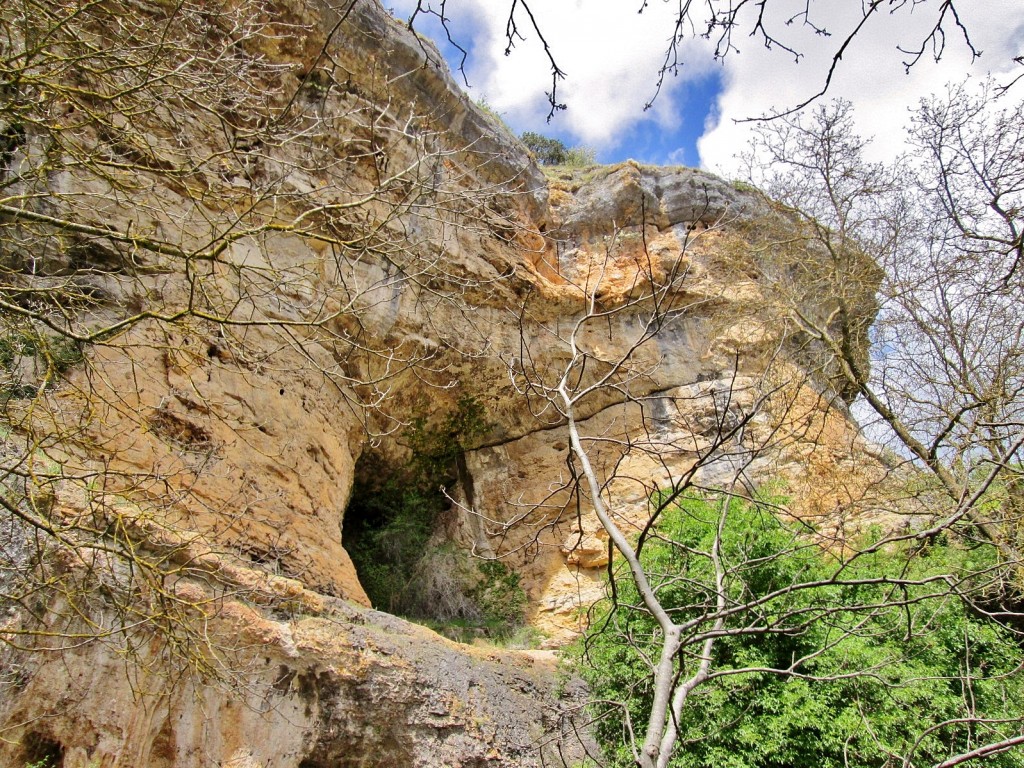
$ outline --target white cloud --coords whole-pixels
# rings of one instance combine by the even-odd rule
[[[663,56],[662,44],[672,27],[672,6],[661,2],[651,3],[642,15],[623,0],[578,0],[559,2],[534,2],[531,7],[559,65],[568,75],[558,86],[558,100],[568,105],[568,110],[557,117],[559,128],[570,132],[583,142],[599,148],[614,146],[628,127],[643,119],[653,120],[666,130],[674,130],[680,118],[675,104],[682,78],[670,78],[653,109],[645,113],[643,108],[654,94],[654,77]],[[480,78],[480,87],[498,111],[507,111],[517,124],[540,128],[547,111],[536,108],[551,85],[547,59],[525,13],[517,21],[527,40],[519,42],[510,57],[505,56],[504,26],[509,4],[507,0],[470,0],[488,21],[488,45],[476,53],[487,58],[479,67],[487,75]],[[686,75],[695,77],[711,64],[706,56],[693,56],[695,64]]]
[[[975,0],[960,9],[974,44],[984,54],[972,64],[970,51],[950,24],[942,59],[938,64],[928,53],[906,74],[902,63],[909,58],[896,47],[916,48],[934,24],[937,3],[926,3],[911,10],[909,3],[892,16],[873,17],[844,54],[826,98],[842,97],[853,103],[859,132],[874,139],[870,152],[876,160],[894,157],[903,147],[903,131],[908,119],[908,111],[920,98],[943,91],[946,83],[961,81],[967,73],[977,76],[1008,71],[1024,37],[1024,21],[1016,4],[989,0]],[[733,156],[748,147],[752,125],[733,121],[797,105],[821,89],[830,61],[844,30],[852,29],[859,16],[860,3],[847,3],[817,20],[835,32],[831,38],[816,38],[808,29],[785,28],[786,37],[806,56],[798,63],[781,53],[753,45],[726,61],[716,120],[698,143],[703,166],[730,176],[737,166]],[[827,4],[819,3],[812,8],[825,8]]]
[[[705,122],[705,133],[698,146],[702,165],[727,175],[736,174],[733,155],[748,147],[751,126],[733,121],[795,105],[820,89],[835,47],[860,14],[861,2],[812,2],[816,22],[834,33],[825,39],[798,24],[785,25],[785,9],[802,9],[806,0],[776,0],[768,6],[770,30],[805,55],[798,65],[781,49],[768,50],[750,33],[750,18],[732,40],[741,51],[730,53],[723,64],[714,61],[708,41],[690,40],[682,51],[686,64],[679,77],[669,77],[653,108],[645,113],[674,23],[677,2],[650,0],[643,14],[636,13],[642,0],[533,0],[531,7],[560,67],[568,74],[558,87],[558,99],[570,107],[548,127],[545,92],[551,89],[549,62],[525,12],[516,18],[522,34],[510,56],[505,56],[505,27],[512,0],[448,0],[448,13],[454,18],[461,44],[473,50],[466,66],[473,98],[483,98],[518,130],[557,131],[575,141],[623,158],[633,153],[626,137],[630,130],[648,120],[670,135],[687,119]],[[854,102],[860,132],[876,137],[875,156],[891,156],[898,148],[908,109],[921,97],[942,90],[947,81],[959,81],[968,71],[976,75],[1009,69],[1024,40],[1024,18],[1017,3],[1004,0],[970,0],[958,7],[982,56],[972,67],[969,52],[951,25],[942,62],[935,64],[927,54],[909,74],[904,74],[898,43],[917,45],[933,22],[938,0],[902,4],[891,18],[887,11],[871,19],[846,52],[828,93]],[[712,116],[686,114],[685,86],[711,72],[719,73],[723,86]],[[665,162],[693,157],[690,146],[666,151]],[[414,0],[391,0],[400,13],[409,14]]]
[[[664,89],[650,111],[643,108],[655,93],[656,74],[664,55],[664,45],[673,27],[673,5],[655,0],[640,14],[640,0],[540,0],[530,6],[560,68],[568,75],[558,84],[557,99],[569,108],[555,117],[557,129],[571,134],[576,140],[601,150],[616,146],[629,128],[647,119],[667,131],[675,130],[682,119],[677,96],[687,79],[699,77],[718,65],[698,50],[705,46],[703,41],[690,41],[684,54],[690,63],[680,77],[667,77]],[[551,89],[549,62],[527,15],[520,10],[515,19],[525,40],[518,40],[510,56],[505,56],[505,27],[512,0],[467,0],[459,3],[449,2],[448,14],[472,19],[473,53],[467,68],[472,96],[482,98],[519,129],[544,131],[547,108],[545,93]],[[400,11],[407,12],[408,0],[395,3]]]

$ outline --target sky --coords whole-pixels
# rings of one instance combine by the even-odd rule
[[[793,107],[821,89],[832,56],[843,37],[861,19],[861,4],[855,0],[811,0],[812,21],[832,34],[826,37],[797,22],[784,23],[807,0],[774,0],[768,6],[767,27],[783,44],[802,54],[800,60],[776,46],[771,51],[749,33],[753,25],[748,16],[732,39],[736,49],[716,62],[710,41],[690,38],[681,51],[685,63],[677,76],[669,76],[650,109],[643,108],[654,97],[658,73],[680,0],[648,0],[643,13],[637,12],[644,0],[533,0],[530,7],[566,79],[558,85],[558,100],[568,105],[548,122],[547,92],[551,87],[550,63],[521,5],[515,20],[523,37],[506,57],[505,26],[513,0],[447,0],[453,36],[467,52],[464,86],[473,99],[494,109],[517,134],[530,130],[595,150],[599,162],[611,163],[631,158],[645,163],[702,167],[730,178],[739,176],[737,155],[749,146],[752,124],[742,120]],[[929,50],[907,74],[903,63],[909,57],[897,47],[917,48],[935,22],[939,0],[886,0],[884,13],[873,16],[846,50],[826,98],[841,97],[853,103],[859,133],[872,139],[870,159],[892,159],[903,149],[902,136],[911,109],[923,97],[944,91],[946,83],[991,76],[1004,83],[1024,72],[1012,59],[1024,53],[1024,0],[961,0],[957,7],[980,55],[974,62],[960,32],[950,23],[941,60],[936,62]],[[451,64],[458,65],[459,53],[443,41],[443,30],[421,15],[416,29],[437,41]],[[383,0],[399,18],[407,18],[415,6],[415,0]],[[1024,79],[1009,93],[1024,92]],[[693,3],[699,14],[705,2]]]

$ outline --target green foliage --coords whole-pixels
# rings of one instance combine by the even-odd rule
[[[840,768],[846,765],[887,767],[903,764],[894,757],[912,753],[913,765],[929,765],[982,744],[1012,735],[1024,703],[1024,685],[1014,672],[1024,659],[1019,642],[1010,631],[967,610],[935,577],[971,573],[990,565],[988,551],[943,543],[920,547],[887,547],[844,562],[802,539],[798,532],[780,522],[765,503],[690,498],[666,511],[641,558],[676,623],[694,621],[693,637],[709,628],[717,596],[711,555],[713,540],[725,513],[720,555],[727,568],[725,588],[731,606],[762,597],[762,602],[730,616],[713,650],[713,678],[691,694],[682,713],[679,742],[671,764],[677,768],[771,768]],[[620,607],[597,620],[581,648],[581,667],[596,699],[621,703],[598,725],[598,735],[615,765],[634,765],[624,738],[624,712],[637,728],[647,721],[652,693],[646,657],[657,656],[660,636],[648,614],[624,606],[637,604],[637,594],[627,577],[617,578]],[[1023,766],[1024,753],[1011,751],[988,757],[988,766]],[[683,651],[683,676],[691,675],[698,646]],[[764,671],[793,669],[796,675]]]
[[[596,153],[593,149],[586,147],[577,147],[569,148],[560,140],[544,136],[534,132],[527,131],[520,135],[520,139],[533,154],[539,164],[547,166],[561,165],[571,167],[584,167],[595,164]]]
[[[51,768],[64,764],[64,750],[60,743],[38,733],[30,732],[23,740],[22,745],[24,750],[23,757],[25,768]]]
[[[563,164],[566,166],[576,168],[587,167],[596,164],[596,152],[593,148],[582,146],[577,146],[567,150]]]
[[[424,415],[414,418],[406,435],[405,443],[411,452],[406,482],[427,493],[437,491],[440,487],[457,479],[457,462],[468,446],[490,428],[483,406],[473,397],[465,395],[458,400],[455,410],[445,416],[440,423],[430,424]]]
[[[508,127],[501,112],[500,114],[488,101],[485,97],[481,97],[474,102],[478,108],[490,117],[506,127]]]
[[[731,182],[734,189],[740,192],[754,194],[761,194],[757,187],[743,180],[738,179]]]
[[[44,361],[47,367],[57,373],[63,373],[83,360],[83,354],[79,342],[61,335],[41,333],[32,328],[11,329],[6,335],[0,336],[0,368],[10,371],[20,357],[36,357]]]
[[[502,636],[521,625],[526,605],[526,595],[520,584],[520,576],[501,561],[495,560],[476,561],[479,578],[469,592],[469,597],[478,607],[481,618],[494,634]]]
[[[415,581],[417,564],[431,535],[436,517],[445,507],[442,495],[426,493],[392,475],[382,482],[373,477],[358,481],[353,490],[353,497],[345,514],[344,542],[359,575],[360,581],[372,604],[379,609],[392,613],[409,613],[416,602],[411,589]]]
[[[531,647],[537,639],[523,625],[526,597],[518,575],[500,561],[474,559],[463,550],[450,546],[429,549],[420,562],[419,588],[425,592],[423,604],[431,608],[426,623],[440,633],[460,642],[483,640],[493,644]]]
[[[521,625],[496,625],[477,619],[456,618],[443,621],[429,619],[419,622],[451,640],[461,643],[519,650],[537,649],[544,638],[544,634],[532,627]]]
[[[0,337],[0,370],[8,374],[0,380],[0,400],[29,399],[36,396],[45,379],[62,374],[82,361],[84,357],[81,347],[77,341],[60,335],[42,333],[30,326],[7,327]],[[19,370],[21,361],[27,358],[33,358],[32,374]],[[26,376],[32,381],[24,381]]]
[[[560,140],[544,136],[534,132],[527,131],[521,134],[520,138],[523,143],[534,155],[538,163],[542,165],[560,165],[565,163],[567,157],[568,149]]]

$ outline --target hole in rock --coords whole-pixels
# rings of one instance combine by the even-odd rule
[[[64,749],[61,743],[51,738],[36,732],[31,732],[25,736],[23,742],[25,766],[37,766],[41,768],[62,768],[64,764]]]
[[[453,493],[457,487],[472,505],[472,483],[465,464],[465,446],[488,428],[481,409],[471,399],[463,398],[452,412],[440,419],[416,418],[399,442],[407,449],[403,459],[377,452],[365,452],[357,463],[352,495],[343,519],[342,540],[374,608],[423,622],[458,641],[480,638],[505,639],[523,626],[526,599],[517,574],[502,562],[478,558],[449,539],[445,532],[458,512],[443,489]]]
[[[431,595],[426,558],[437,559],[438,552],[453,549],[437,532],[443,516],[449,509],[449,501],[440,490],[442,483],[431,486],[415,477],[406,467],[388,462],[379,455],[365,454],[357,462],[352,495],[343,520],[342,540],[353,561],[362,586],[376,609],[416,619],[449,619],[461,613],[449,605],[437,605]]]

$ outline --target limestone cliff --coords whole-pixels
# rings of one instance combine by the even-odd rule
[[[314,596],[314,616],[278,621],[242,604],[228,605],[211,628],[231,665],[230,678],[217,683],[178,675],[153,652],[137,655],[126,670],[123,658],[95,646],[70,649],[57,656],[35,658],[12,667],[21,677],[4,704],[6,740],[0,753],[2,765],[20,766],[50,757],[57,766],[233,767],[296,766],[319,768],[342,766],[486,766],[557,765],[582,758],[580,709],[583,691],[575,684],[561,682],[551,653],[489,651],[444,641],[423,627]]]
[[[695,170],[625,164],[544,174],[504,126],[474,106],[446,71],[436,50],[390,16],[376,1],[164,4],[112,0],[57,27],[30,67],[42,85],[5,102],[2,226],[5,336],[4,457],[12,547],[6,577],[0,764],[58,757],[64,766],[524,766],[578,761],[584,746],[571,718],[580,692],[560,683],[547,654],[460,647],[426,630],[371,610],[341,535],[360,457],[374,452],[377,470],[401,466],[408,449],[402,437],[413,416],[440,417],[467,395],[486,409],[488,427],[461,456],[454,504],[434,535],[483,557],[500,557],[522,575],[532,622],[555,648],[577,633],[585,608],[600,596],[607,544],[568,474],[563,420],[524,394],[516,375],[555,376],[568,356],[560,329],[587,314],[587,298],[616,311],[584,337],[596,360],[627,355],[637,375],[580,403],[587,434],[605,437],[621,516],[639,523],[652,488],[692,470],[707,485],[740,461],[751,478],[792,477],[796,514],[840,511],[867,466],[856,458],[859,437],[808,342],[785,323],[785,309],[759,280],[769,260],[754,231],[786,219],[756,194]],[[671,320],[638,345],[642,285],[674,274]],[[732,451],[709,455],[726,417],[750,419]],[[58,366],[52,349],[29,339],[68,338],[83,357]],[[872,312],[868,279],[861,287],[866,327]],[[90,65],[69,73],[69,55]]]

